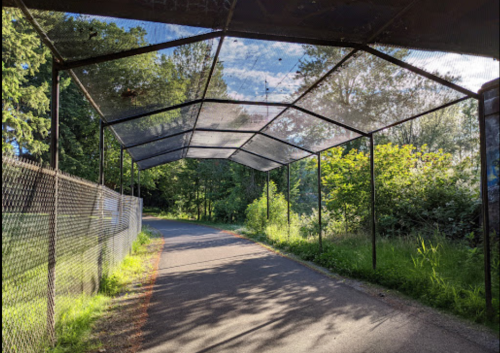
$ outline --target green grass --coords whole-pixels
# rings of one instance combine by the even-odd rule
[[[146,260],[148,256],[147,246],[156,235],[146,228],[138,236],[132,246],[132,254],[127,256],[116,270],[109,276],[103,278],[100,287],[100,292],[94,296],[89,296],[83,295],[77,299],[73,299],[72,304],[59,312],[56,323],[56,330],[57,342],[54,348],[48,350],[49,353],[82,353],[99,347],[91,343],[89,339],[94,322],[101,317],[111,304],[112,297],[117,295],[122,292],[127,285],[139,279],[146,269]]]
[[[386,238],[379,237],[376,244],[377,252],[377,270],[372,270],[372,249],[370,236],[366,234],[359,234],[337,237],[326,237],[323,242],[323,253],[319,253],[318,239],[302,237],[295,226],[288,232],[288,227],[282,228],[272,225],[267,227],[265,233],[253,234],[247,231],[242,225],[191,221],[189,222],[213,226],[221,229],[233,231],[286,252],[292,253],[304,260],[313,262],[343,276],[365,280],[403,293],[427,305],[452,313],[469,320],[486,325],[498,332],[499,328],[499,305],[498,244],[492,251],[494,270],[492,271],[494,319],[488,321],[485,308],[483,257],[481,248],[471,248],[464,242],[450,241],[438,235],[425,240],[417,236]],[[163,218],[167,216],[158,215]]]

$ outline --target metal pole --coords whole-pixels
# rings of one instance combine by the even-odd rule
[[[52,100],[51,111],[51,166],[56,172],[54,179],[54,197],[52,217],[50,217],[49,222],[48,271],[47,315],[47,330],[49,342],[53,347],[56,341],[55,332],[55,322],[56,274],[55,270],[56,266],[57,221],[58,215],[58,180],[59,158],[59,92],[60,78],[59,71],[54,67],[56,66],[53,59],[52,74],[52,89],[51,96]]]
[[[103,122],[104,121],[100,120],[99,127],[100,131],[99,132],[99,171],[98,184],[103,185],[104,185],[104,127]]]
[[[124,150],[123,146],[121,146],[120,153],[120,194],[122,195],[124,194],[123,181],[123,164]]]
[[[480,91],[478,111],[479,115],[480,139],[481,174],[482,213],[483,223],[484,274],[485,276],[485,290],[486,312],[489,319],[493,318],[492,298],[491,275],[490,241],[489,212],[488,196],[487,173],[487,162],[486,139],[486,126],[484,106],[484,93]]]
[[[131,196],[134,196],[134,163],[132,159],[131,164]]]
[[[287,208],[287,213],[288,225],[290,228],[290,166],[288,163],[287,168],[287,199],[288,203]]]
[[[322,213],[321,182],[321,153],[317,153],[318,165],[317,169],[318,187],[318,214],[319,236],[319,252],[321,253],[323,249],[322,240]]]
[[[373,134],[370,134],[370,170],[371,178],[370,176],[371,192],[371,218],[372,230],[371,228],[372,234],[372,266],[375,271],[376,267],[376,227],[375,204],[375,182],[374,159],[374,141]]]
[[[140,174],[140,169],[138,169],[138,198],[141,198],[141,189]]]
[[[269,187],[270,177],[270,173],[268,170],[267,175],[267,220],[271,219],[270,218],[270,192]]]

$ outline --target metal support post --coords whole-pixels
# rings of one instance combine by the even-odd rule
[[[491,319],[493,316],[491,279],[490,236],[489,213],[488,188],[487,163],[486,125],[484,103],[484,93],[480,91],[478,111],[479,115],[480,139],[481,175],[482,214],[483,228],[483,248],[484,254],[485,296],[487,317]]]
[[[141,198],[141,188],[140,173],[140,169],[138,169],[138,198]]]
[[[51,149],[50,153],[51,157],[51,167],[55,170],[54,181],[54,193],[52,214],[49,220],[48,267],[47,317],[47,334],[50,345],[54,346],[56,340],[55,333],[55,308],[56,290],[55,286],[56,282],[56,255],[57,233],[58,203],[58,178],[59,156],[59,93],[60,77],[59,72],[55,67],[55,62],[53,61],[52,71],[51,114]]]
[[[270,192],[269,188],[270,180],[270,173],[268,170],[267,175],[267,220],[271,219],[270,218]]]
[[[99,132],[99,171],[98,184],[103,185],[104,185],[104,127],[103,122],[104,121],[100,120],[99,127],[100,131]]]
[[[131,182],[130,180],[131,186],[131,196],[134,196],[134,163],[132,159],[131,164]]]
[[[376,227],[375,204],[375,182],[374,159],[374,141],[373,134],[370,134],[370,171],[371,201],[371,216],[372,248],[372,266],[375,271],[376,268]]]
[[[287,204],[288,202],[287,209],[287,214],[288,226],[290,229],[290,166],[288,163],[287,168]]]
[[[124,150],[123,146],[121,146],[120,153],[120,194],[122,195],[124,194],[123,181],[123,164]]]
[[[318,214],[319,236],[319,250],[320,254],[323,250],[322,237],[322,205],[321,178],[321,153],[317,153],[318,165],[317,169],[318,189]]]

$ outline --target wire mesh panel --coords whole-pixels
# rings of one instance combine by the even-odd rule
[[[194,126],[199,109],[200,104],[194,104],[189,106],[157,114],[150,115],[140,118],[131,120],[113,125],[111,127],[121,139],[126,146],[148,142],[156,138],[169,136],[181,132],[191,130]]]
[[[281,115],[266,128],[262,132],[314,152],[317,152],[342,143],[354,138],[359,137],[360,135],[337,125],[330,123],[298,110],[291,108]]]
[[[188,151],[186,156],[187,158],[210,159],[226,159],[230,157],[237,149],[228,149],[206,148],[194,148],[190,147]]]
[[[293,161],[304,157],[310,154],[310,153],[295,147],[293,147],[265,136],[258,134],[243,146],[243,149],[284,164],[287,164]]]
[[[237,150],[229,159],[233,161],[252,168],[261,171],[268,171],[277,168],[281,167],[282,165],[265,158],[260,157],[242,150]]]
[[[50,11],[32,10],[33,16],[51,40],[58,51],[66,60],[75,60],[99,56],[171,41],[210,32],[212,29],[153,22],[83,14],[56,12]]]
[[[195,131],[191,142],[191,146],[199,146],[222,147],[241,147],[246,141],[250,139],[253,135],[252,133],[243,133],[223,132],[201,131]]]
[[[186,133],[166,138],[160,140],[135,147],[127,150],[130,154],[134,160],[141,160],[160,153],[165,153],[182,147],[186,147],[191,137],[192,132]]]
[[[154,52],[147,53],[83,67],[73,70],[101,110],[108,122],[118,119],[146,113],[201,98],[203,94],[212,64],[219,39],[218,38]]]
[[[138,165],[140,169],[147,169],[163,164],[172,162],[177,160],[182,159],[185,151],[185,148],[183,149],[163,154],[140,161],[137,162]]]
[[[230,104],[205,102],[202,106],[197,124],[197,128],[224,129],[237,130],[258,131],[262,128],[282,111],[284,107],[256,105]]]
[[[43,351],[54,331],[52,326],[47,324],[51,316],[57,319],[75,304],[78,297],[97,293],[101,279],[115,268],[127,254],[141,228],[142,206],[141,200],[133,197],[123,196],[102,186],[19,159],[13,159],[2,156],[2,348],[3,352],[11,353]]]
[[[250,39],[228,37],[223,41],[216,73],[217,77],[222,76],[223,84],[216,80],[210,82],[206,98],[231,98],[239,100],[253,101],[290,102],[336,64],[341,59],[340,55],[326,47]],[[301,70],[311,62],[318,63],[318,69],[304,76]]]
[[[498,60],[491,58],[437,51],[428,51],[387,46],[373,45],[372,47],[382,52],[442,78],[450,82],[457,84],[474,92],[477,92],[485,82],[488,82],[500,76],[500,65]]]
[[[464,94],[430,80],[370,54],[366,53],[360,53],[347,61],[342,68],[332,74],[296,104],[297,105],[333,120],[366,132],[375,130],[414,116],[458,99],[464,97]]]

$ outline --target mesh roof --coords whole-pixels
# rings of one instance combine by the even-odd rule
[[[295,16],[301,25],[311,28],[323,28],[325,32],[314,40],[267,36],[254,32],[211,33],[213,28],[222,29],[229,16],[230,1],[217,0],[217,8],[212,8],[205,2],[206,11],[203,16],[212,16],[212,25],[203,28],[192,26],[206,22],[204,18],[191,22],[182,17],[192,10],[183,5],[177,17],[169,16],[177,10],[160,6],[156,11],[128,12],[130,19],[47,11],[33,11],[34,18],[64,60],[59,68],[73,70],[87,96],[142,170],[185,158],[223,158],[263,171],[271,170],[348,141],[469,97],[476,98],[475,92],[482,83],[498,76],[498,62],[463,55],[375,45],[368,46],[346,43],[325,41],[342,22],[352,38],[364,38],[401,11],[402,7],[372,6],[374,17],[368,22],[346,16],[357,7],[343,4],[334,11],[315,2],[306,4],[296,14],[288,5],[281,9],[286,16]],[[255,0],[240,0],[235,10],[236,23],[228,28],[239,28],[247,6]],[[180,24],[171,24],[145,21],[141,16],[146,13],[152,18],[163,21],[164,15]],[[90,2],[81,2],[82,9],[87,5],[98,12],[109,0],[96,7]],[[299,19],[301,12],[312,13],[313,17]],[[278,29],[268,29],[269,33],[280,35]],[[395,35],[386,31],[379,38]],[[396,28],[401,23],[396,21],[389,28]],[[124,2],[123,8],[133,6]],[[312,10],[318,6],[319,15]],[[424,74],[418,68],[433,74]],[[261,9],[272,6],[266,3]]]
[[[173,162],[183,158],[184,154],[184,150],[178,150],[176,151],[167,153],[157,156],[153,157],[143,160],[137,162],[137,166],[138,165],[140,169],[146,169],[161,165],[167,163]]]
[[[230,158],[230,160],[255,169],[262,171],[268,171],[280,167],[281,165],[277,163],[241,150],[237,150]]]
[[[262,132],[288,142],[292,144],[314,152],[319,152],[331,146],[337,145],[362,135],[348,130],[332,123],[327,122],[311,115],[293,108],[288,110],[282,115],[272,122],[267,128]]]
[[[214,103],[207,102],[203,104],[197,125],[200,128],[223,129],[257,131],[261,129],[280,113],[283,111],[284,107],[253,105],[234,104]]]
[[[192,146],[199,146],[222,147],[234,147],[239,148],[248,140],[254,135],[250,133],[241,133],[223,132],[201,131],[196,131],[193,136],[191,143]]]
[[[226,159],[230,157],[237,149],[231,149],[209,148],[195,148],[191,147],[188,151],[186,156],[187,158],[210,159]]]
[[[74,70],[75,73],[101,110],[107,122],[149,112],[202,98],[217,45],[219,39],[213,39],[196,43],[119,59],[78,68]],[[190,79],[179,79],[180,72],[190,76]],[[193,54],[180,57],[181,53],[188,50]],[[187,85],[187,89],[181,89],[180,84]]]
[[[40,11],[35,10],[31,14],[51,39],[59,53],[67,60],[77,60],[158,44],[211,32],[211,29],[154,22],[119,18],[71,13]],[[116,33],[123,33],[122,40],[118,41],[112,39]]]
[[[175,150],[181,147],[186,147],[189,143],[192,134],[193,133],[190,132],[166,138],[153,142],[148,143],[135,147],[127,149],[127,150],[134,160],[141,160],[146,158],[152,155],[156,155],[167,152]]]
[[[414,73],[368,53],[359,53],[361,54],[347,61],[340,70],[330,75],[318,86],[297,103],[298,106],[325,116],[333,121],[337,121],[367,133],[395,123],[461,98],[464,94]],[[345,82],[352,82],[348,87]]]
[[[125,146],[129,146],[147,142],[156,139],[172,135],[176,133],[187,131],[194,127],[200,104],[194,104],[187,107],[176,109],[131,120],[110,126],[122,140]]]

